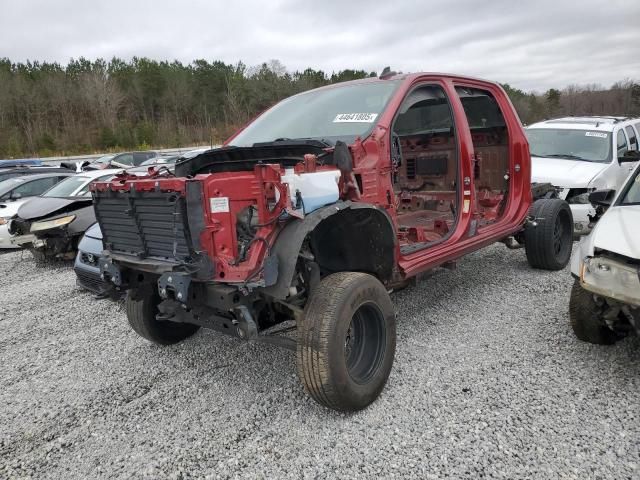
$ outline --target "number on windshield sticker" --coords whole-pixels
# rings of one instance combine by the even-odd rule
[[[585,132],[585,136],[594,137],[607,138],[607,133],[599,132],[593,132],[587,131],[589,132]]]
[[[340,113],[336,115],[332,123],[356,122],[361,123],[373,123],[377,117],[377,113]]]

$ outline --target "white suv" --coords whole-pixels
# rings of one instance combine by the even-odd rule
[[[560,198],[564,199],[571,205],[574,221],[574,234],[581,235],[589,233],[591,226],[589,215],[593,216],[595,212],[588,199],[589,192],[599,189],[619,190],[624,181],[640,159],[640,118],[612,117],[565,117],[532,124],[525,129],[529,141],[532,160],[532,182],[550,183],[559,188]]]

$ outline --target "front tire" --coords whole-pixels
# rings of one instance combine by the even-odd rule
[[[583,341],[595,344],[606,345],[610,345],[616,342],[618,338],[615,332],[608,328],[602,316],[602,306],[598,305],[594,299],[593,294],[583,288],[580,284],[579,280],[575,280],[570,297],[569,312],[570,324],[577,338]]]
[[[160,302],[159,296],[155,293],[132,295],[131,291],[128,291],[126,299],[126,309],[128,322],[133,330],[142,337],[151,342],[162,345],[169,345],[177,343],[193,335],[199,328],[199,326],[190,324],[167,321],[157,321],[156,316],[159,312],[157,307]]]
[[[537,224],[536,226],[527,226],[525,233],[525,248],[527,259],[531,267],[541,269],[555,271],[563,269],[568,263],[570,259],[573,241],[573,219],[570,207],[566,202],[560,199],[541,199],[534,202],[530,212]]]
[[[305,309],[304,318],[299,326],[297,354],[297,368],[299,377],[308,392],[318,403],[333,409],[343,411],[353,411],[365,408],[377,398],[385,386],[394,360],[396,337],[395,312],[389,296],[383,285],[372,275],[356,272],[340,272],[325,277],[313,291]]]

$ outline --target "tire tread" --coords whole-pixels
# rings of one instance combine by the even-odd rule
[[[533,268],[555,271],[560,270],[566,266],[570,258],[570,250],[565,259],[558,260],[553,249],[553,236],[555,224],[555,219],[562,209],[567,210],[570,220],[569,228],[573,229],[573,219],[570,208],[566,202],[560,199],[542,199],[534,202],[530,210],[530,215],[538,220],[538,225],[535,227],[528,227],[525,233],[525,249],[528,262]],[[572,242],[573,232],[570,241]]]
[[[355,272],[340,272],[325,277],[316,288],[308,301],[303,319],[298,327],[299,333],[296,362],[299,377],[308,393],[319,403],[332,409],[344,411],[358,409],[345,400],[336,389],[330,378],[329,363],[327,348],[330,343],[335,340],[331,338],[335,323],[340,314],[339,310],[350,288],[355,284],[363,282],[375,282],[379,285],[381,292],[388,296],[384,288],[375,277],[365,273]],[[393,346],[395,351],[395,329]],[[388,353],[393,356],[393,351]]]
[[[569,319],[570,325],[577,338],[585,342],[602,345],[610,345],[616,342],[618,338],[615,332],[608,328],[599,317],[597,309],[598,308],[593,299],[593,295],[582,287],[577,279],[571,289],[569,308]]]

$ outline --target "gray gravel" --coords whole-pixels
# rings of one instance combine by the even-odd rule
[[[609,348],[577,342],[567,324],[568,295],[572,281],[567,271],[554,273],[529,270],[523,252],[493,246],[463,259],[456,271],[444,271],[393,296],[399,315],[397,358],[389,382],[380,399],[365,411],[347,415],[325,410],[305,395],[295,375],[294,353],[270,346],[249,344],[204,331],[178,346],[158,347],[145,342],[128,329],[122,304],[96,299],[75,287],[75,278],[70,266],[36,267],[28,254],[0,254],[0,477],[67,478],[354,478],[358,477],[471,478],[640,478],[640,340],[634,337]]]

